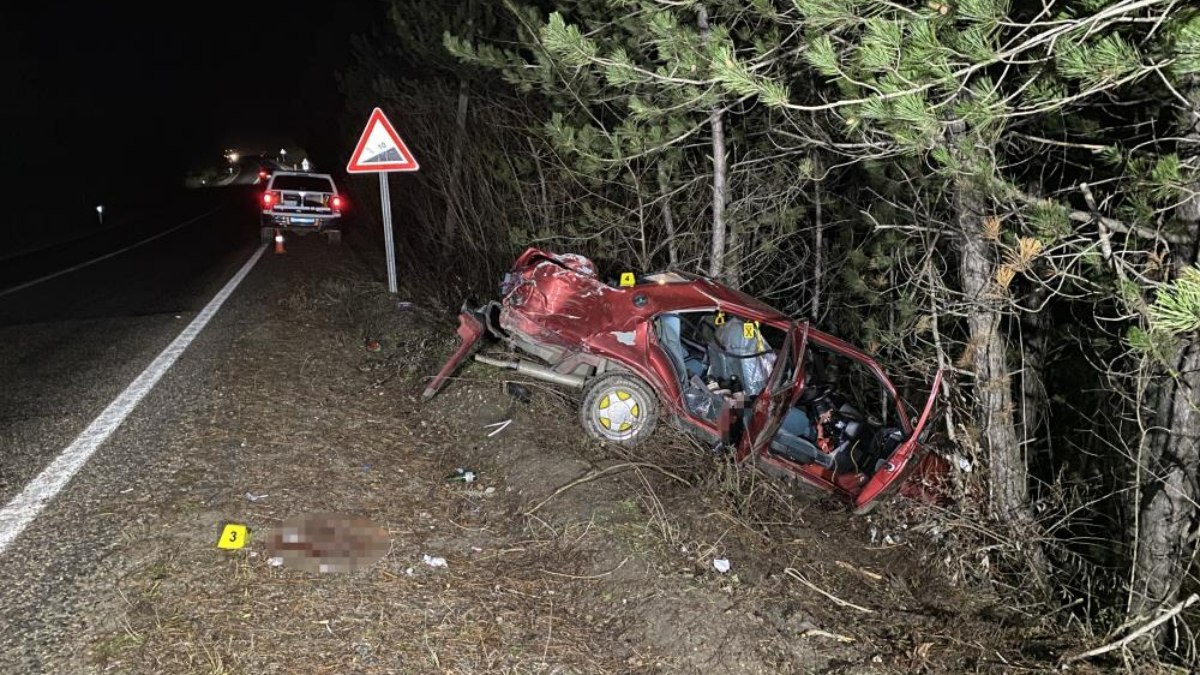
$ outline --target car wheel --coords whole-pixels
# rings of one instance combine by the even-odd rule
[[[328,244],[333,246],[340,245],[341,241],[341,234],[340,230],[328,230],[327,233],[328,240]]]
[[[271,243],[274,238],[274,228],[264,226],[260,228],[261,242],[265,244]]]
[[[646,383],[635,376],[621,373],[611,373],[597,378],[587,385],[580,412],[580,420],[586,432],[595,439],[631,447],[640,443],[652,434],[658,421],[659,404],[656,395]]]

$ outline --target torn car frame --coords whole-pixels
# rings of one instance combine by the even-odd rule
[[[501,300],[473,309],[464,304],[457,331],[462,343],[427,386],[423,398],[430,399],[486,334],[508,344],[516,358],[476,355],[476,360],[549,382],[584,390],[579,420],[591,437],[631,446],[650,436],[661,413],[702,439],[733,448],[739,461],[752,458],[765,468],[846,498],[857,512],[869,510],[883,494],[899,489],[917,464],[941,376],[939,370],[920,416],[912,420],[894,385],[876,361],[844,341],[787,316],[756,299],[707,278],[675,271],[646,275],[627,287],[604,283],[587,257],[528,249],[517,260],[501,287]]]

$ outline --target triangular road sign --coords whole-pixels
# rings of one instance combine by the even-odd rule
[[[348,173],[418,171],[419,165],[380,108],[375,108],[370,117],[347,167]]]

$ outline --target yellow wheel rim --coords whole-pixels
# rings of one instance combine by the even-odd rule
[[[595,419],[602,429],[611,433],[607,435],[617,440],[623,440],[632,436],[642,421],[642,409],[634,395],[627,390],[618,388],[609,391],[600,397],[596,405]]]

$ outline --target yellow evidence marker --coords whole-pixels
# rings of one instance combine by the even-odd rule
[[[746,339],[753,339],[756,334],[757,322],[744,322],[743,325],[743,337]]]
[[[724,312],[718,311],[714,319],[714,325],[718,326],[722,325],[726,322],[726,318]]]
[[[245,525],[229,523],[224,526],[219,540],[217,546],[222,549],[240,549],[244,547],[247,536],[247,528]]]
[[[633,287],[636,282],[635,275],[630,272],[621,273],[620,280],[620,287]]]

